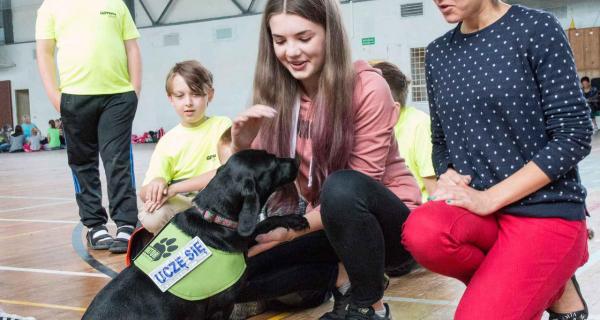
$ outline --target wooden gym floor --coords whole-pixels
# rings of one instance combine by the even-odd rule
[[[39,320],[52,319],[79,319],[94,296],[110,279],[113,275],[124,267],[124,255],[116,255],[103,251],[87,251],[84,240],[85,231],[79,223],[72,179],[64,150],[47,152],[12,154],[0,154],[0,308],[10,313],[33,316]],[[421,268],[404,277],[393,279],[384,297],[392,308],[394,319],[452,319],[453,313],[464,287],[459,281],[436,275]],[[595,135],[592,153],[580,165],[582,179],[588,190],[588,207],[592,216],[587,222],[599,235],[589,242],[590,258],[587,264],[578,270],[577,275],[590,310],[590,319],[600,319],[600,136]],[[331,307],[331,302],[318,308],[297,313],[267,313],[254,319],[315,319]],[[148,164],[154,145],[136,145],[134,149],[135,163],[135,172],[139,187]],[[113,231],[116,226],[108,225]]]

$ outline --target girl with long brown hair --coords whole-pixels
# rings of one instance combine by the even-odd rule
[[[297,157],[300,167],[295,187],[280,194],[269,206],[270,210],[297,211],[298,196],[307,204],[306,215],[311,229],[303,234],[281,228],[257,237],[258,244],[250,250],[248,285],[240,297],[242,301],[269,298],[303,290],[332,290],[335,298],[334,310],[323,315],[322,319],[390,319],[389,307],[381,302],[385,285],[384,266],[396,267],[411,262],[411,258],[400,242],[401,228],[411,209],[420,203],[419,188],[399,155],[392,130],[398,115],[388,86],[379,73],[363,61],[351,62],[349,45],[342,22],[338,0],[269,0],[263,15],[254,85],[254,105],[239,115],[232,126],[232,146],[234,150],[253,148],[263,149],[280,156]]]

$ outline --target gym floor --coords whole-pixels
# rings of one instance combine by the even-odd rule
[[[79,222],[78,211],[74,198],[74,190],[65,150],[0,155],[0,308],[10,313],[35,317],[39,320],[52,319],[79,319],[97,292],[118,272],[124,267],[124,255],[117,255],[104,251],[87,251],[84,239],[85,230]],[[452,319],[454,311],[465,286],[456,280],[434,274],[420,267],[405,277],[393,278],[384,298],[390,305],[395,319]],[[600,232],[600,135],[595,135],[591,154],[580,165],[580,175],[588,191],[587,204],[592,217],[588,219],[588,227]],[[589,242],[590,260],[576,272],[590,310],[590,319],[600,320],[600,234]],[[276,313],[270,312],[258,316],[253,319],[315,319],[331,308],[331,302],[317,308],[300,312]],[[139,186],[146,170],[154,145],[134,145],[135,172]],[[115,224],[109,224],[109,228],[114,232]],[[105,180],[101,171],[103,186]]]

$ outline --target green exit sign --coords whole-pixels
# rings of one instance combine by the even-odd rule
[[[374,45],[375,43],[375,37],[369,37],[365,38],[362,38],[362,43],[363,47],[365,45]]]

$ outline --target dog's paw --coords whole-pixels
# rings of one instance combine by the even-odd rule
[[[281,227],[298,231],[308,229],[309,225],[307,220],[304,216],[298,215],[285,215],[283,216],[275,216],[269,217],[263,221],[258,224],[254,233],[255,234],[259,234],[266,233],[276,228]]]
[[[172,252],[178,249],[178,246],[172,244],[177,240],[174,238],[168,238],[164,237],[158,242],[151,246],[155,250],[148,251],[151,252],[151,258],[155,261],[171,256]]]

